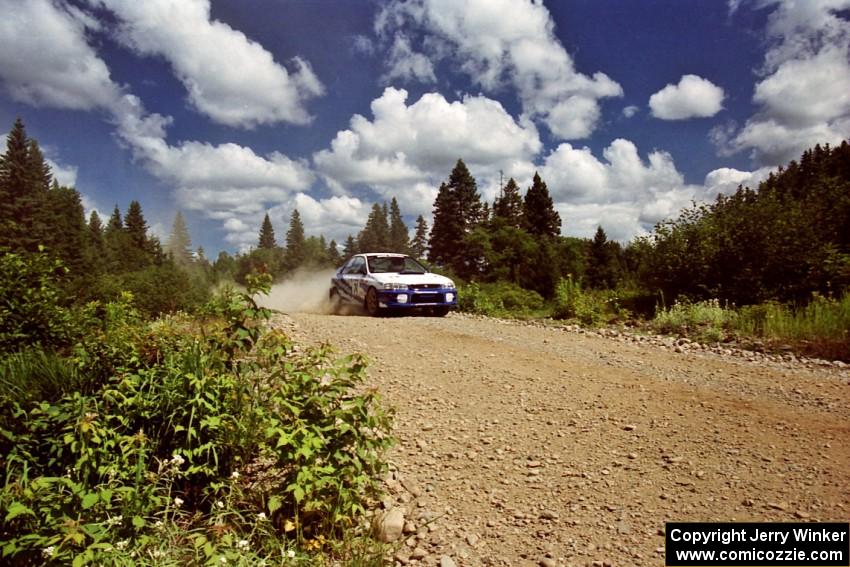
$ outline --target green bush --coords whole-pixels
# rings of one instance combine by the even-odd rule
[[[195,312],[204,306],[210,299],[209,286],[202,273],[197,271],[191,272],[169,262],[158,266],[151,266],[141,270],[119,274],[105,274],[100,277],[89,294],[90,299],[107,300],[115,300],[125,292],[131,293],[134,298],[134,306],[147,317],[155,317],[165,313],[173,313],[178,311]]]
[[[481,284],[474,282],[463,286],[458,290],[459,304],[459,309],[466,312],[494,316],[520,316],[529,315],[544,308],[544,300],[540,294],[531,290],[524,289],[514,284],[506,282],[487,283]]]
[[[251,295],[229,290],[210,307],[204,322],[180,315],[145,324],[128,302],[88,305],[76,322],[85,331],[68,358],[28,353],[3,360],[0,377],[16,385],[0,391],[0,462],[6,482],[0,494],[0,558],[10,564],[222,564],[222,559],[246,564],[283,563],[326,545],[326,538],[350,532],[369,499],[376,497],[377,481],[384,471],[383,452],[392,444],[390,415],[381,409],[376,392],[362,389],[365,363],[358,355],[335,361],[328,347],[297,349],[286,336],[265,326],[269,311],[258,306]],[[268,281],[251,281],[249,291],[268,290]]]
[[[574,319],[586,325],[597,325],[605,320],[609,304],[603,293],[590,290],[584,290],[579,282],[570,277],[559,281],[556,287],[552,311],[552,317],[556,319]]]
[[[737,316],[735,310],[720,304],[719,300],[713,299],[693,303],[686,300],[677,301],[670,308],[658,310],[650,325],[658,332],[691,336],[707,342],[717,342],[723,340],[726,336],[726,332],[734,322]]]
[[[13,352],[21,348],[39,345],[46,348],[64,345],[68,343],[70,330],[69,311],[64,307],[58,280],[66,271],[60,262],[41,252],[32,254],[11,252],[0,250],[0,354]]]
[[[814,355],[846,359],[850,356],[850,293],[846,293],[839,299],[831,298],[815,294],[810,302],[803,306],[795,308],[774,302],[740,308],[730,327],[736,332],[747,337],[758,337],[773,341],[795,344],[803,351]]]

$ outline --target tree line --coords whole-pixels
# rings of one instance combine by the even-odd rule
[[[307,234],[298,210],[293,210],[286,234],[280,243],[267,213],[258,230],[257,246],[236,256],[223,251],[211,262],[200,247],[194,251],[183,214],[177,213],[165,244],[150,234],[140,203],[132,200],[123,214],[117,204],[106,222],[94,211],[86,218],[79,193],[72,187],[62,187],[54,178],[36,140],[29,138],[19,118],[7,136],[5,152],[0,157],[0,251],[32,253],[44,250],[68,267],[63,282],[70,301],[84,301],[131,291],[151,314],[200,304],[213,283],[224,280],[243,282],[248,274],[261,270],[280,278],[301,267],[333,267],[354,253],[387,251],[409,253],[466,282],[507,282],[551,298],[559,281],[569,278],[586,288],[613,289],[670,303],[679,297],[726,300],[742,305],[772,300],[803,302],[814,293],[840,295],[850,287],[850,146],[846,140],[836,147],[817,145],[771,175],[756,188],[739,187],[736,192],[683,210],[677,217],[658,224],[650,235],[634,239],[625,246],[609,239],[600,225],[592,239],[561,236],[561,221],[545,182],[536,172],[524,195],[513,178],[507,180],[492,204],[482,200],[474,178],[461,158],[440,186],[433,207],[433,228],[420,214],[411,233],[404,220],[398,199],[374,204],[363,228],[342,243]]]
[[[140,202],[132,200],[123,215],[117,204],[105,223],[95,210],[86,218],[79,192],[75,188],[61,186],[54,177],[36,140],[28,137],[22,120],[17,119],[7,137],[5,151],[0,158],[0,253],[44,253],[60,260],[65,269],[61,278],[66,301],[81,303],[95,299],[112,299],[126,291],[132,292],[139,307],[151,314],[197,306],[206,300],[209,287],[203,274],[195,269],[195,257],[189,250],[180,250],[176,240],[169,239],[164,247],[157,237],[150,235]],[[186,231],[180,216],[174,220],[178,230]],[[174,236],[184,236],[188,245],[188,232]]]
[[[646,289],[661,290],[670,298],[684,296],[694,299],[716,298],[744,305],[770,301],[805,303],[814,293],[839,296],[850,289],[850,144],[845,140],[839,146],[819,145],[805,151],[799,161],[794,161],[772,173],[755,189],[741,186],[731,195],[719,195],[713,203],[694,206],[682,212],[678,218],[660,223],[649,237],[635,240],[628,250],[640,282]]]

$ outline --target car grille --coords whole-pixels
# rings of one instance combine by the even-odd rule
[[[412,297],[412,303],[433,303],[442,302],[443,300],[442,294],[432,293],[421,293],[419,294],[414,294]]]
[[[414,290],[439,289],[441,286],[441,284],[414,284],[409,287]]]

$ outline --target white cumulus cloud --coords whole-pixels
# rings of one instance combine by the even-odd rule
[[[24,3],[0,0],[0,7],[7,16],[0,21],[0,77],[12,96],[28,103],[81,110],[102,110],[115,127],[118,139],[129,148],[134,158],[155,176],[174,188],[178,206],[221,221],[228,242],[244,245],[244,234],[257,231],[264,211],[292,201],[297,195],[309,190],[315,178],[308,163],[290,158],[278,152],[260,155],[250,148],[233,143],[213,144],[189,140],[170,144],[165,137],[172,118],[146,111],[141,100],[111,79],[108,67],[89,42],[85,31],[97,29],[96,21],[79,9],[45,0],[32,0]],[[232,48],[246,73],[271,73],[269,87],[280,87],[282,71],[261,48],[230,28],[208,21],[208,4],[193,2],[173,3],[174,11],[162,10],[169,5],[154,2],[132,3],[108,2],[109,6],[138,26],[152,24],[163,41],[182,22],[192,29],[212,36],[198,38],[181,63],[171,62],[177,67],[185,64],[188,69],[193,50],[212,39]],[[270,116],[283,117],[288,111],[273,101],[269,105],[237,110],[234,119],[245,125],[261,121]],[[222,89],[205,90],[211,83],[202,80],[201,98],[226,114],[228,97],[240,97],[240,89],[230,90],[225,77]],[[51,163],[61,184],[76,182],[76,169]],[[194,71],[215,75],[219,69],[216,65],[205,66],[205,54],[194,60],[199,65]],[[144,35],[142,27],[124,31],[130,39],[137,33]],[[292,119],[307,117],[297,104]],[[193,74],[186,70],[184,78],[191,83]],[[141,50],[156,49],[152,46],[134,45]],[[247,95],[246,101],[252,104],[257,101]],[[300,76],[307,81],[309,73]]]
[[[250,128],[258,125],[285,122],[304,124],[312,120],[304,105],[308,99],[323,94],[324,88],[307,61],[297,57],[293,58],[289,71],[276,61],[270,52],[241,32],[220,21],[211,20],[209,0],[88,0],[91,4],[107,8],[117,16],[121,25],[116,35],[118,40],[142,55],[163,57],[186,88],[191,105],[215,121],[229,126]]]
[[[439,180],[446,178],[457,160],[461,157],[471,169],[507,169],[512,163],[530,161],[542,148],[537,129],[530,123],[516,122],[498,102],[482,96],[466,96],[462,100],[451,102],[438,93],[428,93],[412,104],[407,103],[408,91],[389,87],[371,105],[373,120],[357,114],[352,118],[348,129],[338,132],[329,148],[315,153],[313,159],[317,171],[338,194],[357,185],[365,185],[384,197],[405,194],[405,202],[418,202],[417,211],[430,210]]]
[[[692,74],[683,75],[677,85],[669,84],[649,98],[649,106],[654,117],[666,120],[681,120],[690,118],[707,117],[713,116],[722,110],[722,105],[725,95],[723,89],[715,85],[711,81]]]
[[[412,71],[415,65],[425,68],[423,56],[432,62],[448,58],[465,74],[487,91],[496,91],[509,84],[514,88],[526,114],[534,119],[542,121],[554,135],[562,139],[585,138],[594,131],[600,116],[599,99],[622,96],[623,92],[619,84],[603,73],[585,74],[576,70],[573,60],[555,35],[554,23],[548,10],[542,3],[523,0],[394,0],[383,7],[376,21],[378,35],[390,41],[393,50],[387,79],[430,79],[429,72],[417,73]],[[403,50],[398,50],[399,40],[405,41]]]
[[[602,153],[602,159],[596,157],[588,147],[578,148],[564,142],[546,156],[539,175],[545,180],[562,219],[562,234],[592,238],[597,226],[602,226],[610,238],[625,241],[637,235],[648,233],[656,223],[675,216],[694,201],[712,200],[719,191],[732,192],[742,180],[752,178],[743,172],[737,177],[721,171],[708,176],[704,185],[688,184],[676,167],[672,155],[661,151],[650,152],[644,160],[633,142],[623,139],[615,139]],[[733,186],[729,183],[733,177],[736,182]]]
[[[53,177],[59,185],[66,187],[75,187],[77,182],[78,166],[61,164],[49,158],[45,158],[46,163],[50,167]]]
[[[850,136],[850,21],[847,16],[850,0],[812,0],[805,2],[790,0],[764,0],[755,4],[757,8],[771,7],[767,30],[768,48],[762,68],[758,70],[762,77],[755,87],[752,100],[759,106],[758,112],[737,129],[722,128],[712,131],[712,138],[722,154],[748,150],[757,163],[767,166],[781,165],[799,157],[804,150],[818,143],[836,144]],[[740,11],[746,2],[736,2],[731,8]]]
[[[89,110],[110,106],[120,95],[121,88],[112,81],[108,67],[87,42],[85,35],[87,27],[95,27],[96,23],[82,11],[66,5],[58,5],[50,0],[0,0],[0,64],[0,78],[9,94],[17,100],[31,104],[79,110]]]

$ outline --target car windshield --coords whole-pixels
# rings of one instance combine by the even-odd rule
[[[369,273],[389,273],[412,274],[424,274],[428,270],[411,257],[391,256],[372,256],[368,257]]]

